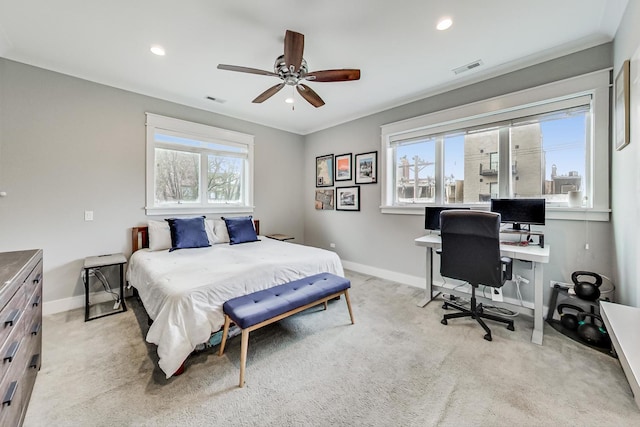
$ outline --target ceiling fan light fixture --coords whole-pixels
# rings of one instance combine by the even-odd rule
[[[452,19],[448,17],[442,17],[438,22],[436,28],[441,31],[442,31],[446,30],[452,26]]]
[[[150,51],[154,54],[158,56],[163,56],[166,54],[165,50],[162,46],[158,45],[153,45],[150,47]]]
[[[284,53],[276,58],[273,72],[247,67],[224,64],[218,64],[217,69],[277,77],[283,81],[269,88],[254,99],[252,103],[262,103],[277,93],[285,86],[292,86],[292,96],[286,99],[286,103],[293,105],[294,101],[294,89],[308,102],[316,108],[323,106],[325,103],[322,99],[313,89],[302,83],[303,81],[326,82],[340,82],[360,80],[360,69],[340,69],[322,70],[309,72],[307,62],[303,57],[304,43],[304,35],[293,31],[287,30],[285,34]]]

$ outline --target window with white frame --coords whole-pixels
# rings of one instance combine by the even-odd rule
[[[146,156],[147,170],[147,214],[196,213],[252,212],[253,207],[253,136],[210,126],[147,113],[147,152]]]
[[[425,205],[468,205],[487,206],[492,198],[545,198],[550,210],[589,212],[592,219],[608,219],[608,154],[609,74],[607,70],[452,109],[382,126],[382,212],[387,213],[420,213]],[[582,202],[576,206],[576,193]],[[573,202],[569,205],[569,193]]]

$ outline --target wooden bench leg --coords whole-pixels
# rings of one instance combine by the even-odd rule
[[[351,305],[349,295],[348,290],[345,289],[344,294],[350,316],[351,322],[353,324],[355,323]]]
[[[241,345],[240,366],[240,374],[239,387],[243,388],[244,384],[244,379],[246,362],[248,345],[249,331],[248,329],[242,329]]]
[[[230,323],[230,317],[227,315],[225,315],[225,320],[222,338],[220,347],[219,352],[219,356],[222,356],[224,351],[228,334]]]

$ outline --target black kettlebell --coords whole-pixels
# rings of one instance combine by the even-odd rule
[[[580,339],[594,346],[601,347],[611,347],[611,341],[607,331],[606,330],[602,319],[598,314],[585,312],[580,312],[577,316],[578,322],[577,333]],[[587,317],[591,317],[598,320],[600,323],[600,327],[594,323],[589,323],[584,319]]]
[[[602,277],[596,273],[584,271],[576,271],[572,273],[571,278],[574,284],[574,290],[577,297],[589,301],[596,301],[600,296],[600,292],[599,288],[603,281]],[[579,276],[589,276],[594,278],[595,282],[583,281],[579,280]]]
[[[585,311],[580,307],[569,304],[559,304],[557,308],[558,312],[560,315],[560,321],[563,327],[572,330],[576,330],[578,327],[578,319],[576,315],[578,313]],[[563,312],[567,309],[574,310],[576,311],[576,314]]]

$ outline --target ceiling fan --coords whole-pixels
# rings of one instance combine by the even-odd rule
[[[304,35],[287,29],[285,34],[284,47],[284,53],[275,60],[273,72],[253,68],[222,64],[218,64],[217,69],[278,77],[283,81],[271,87],[255,98],[252,103],[261,103],[273,96],[286,85],[294,86],[303,98],[316,108],[325,104],[319,95],[303,82],[307,81],[324,82],[334,82],[360,80],[360,69],[344,69],[326,70],[309,72],[307,63],[303,57],[304,45]]]

